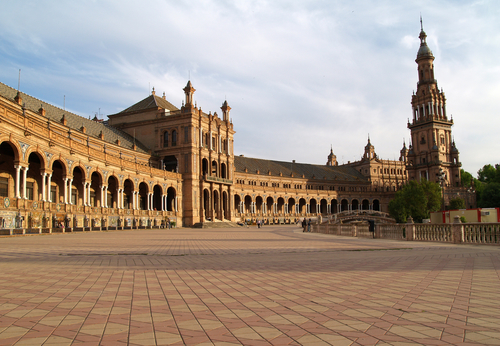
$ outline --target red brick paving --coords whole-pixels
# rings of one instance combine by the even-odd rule
[[[500,247],[363,239],[304,233],[293,226],[270,227],[263,228],[151,230],[63,234],[0,238],[0,345],[273,345],[500,345]]]

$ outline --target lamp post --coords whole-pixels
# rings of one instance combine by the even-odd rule
[[[442,190],[442,196],[443,200],[442,205],[442,211],[445,211],[445,202],[444,189],[444,185],[446,178],[446,174],[442,168],[439,168],[439,172],[436,174],[439,182],[441,186]]]

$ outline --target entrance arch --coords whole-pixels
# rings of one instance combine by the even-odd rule
[[[1,156],[2,160],[0,160],[0,197],[15,197],[10,191],[16,191],[16,186],[19,186],[19,182],[15,180],[15,175],[14,162],[18,161],[19,157],[17,149],[14,145],[9,142],[5,141],[0,144],[0,148]]]

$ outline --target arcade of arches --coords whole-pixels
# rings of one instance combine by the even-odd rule
[[[159,227],[171,222],[183,226],[199,225],[205,222],[223,221],[262,220],[270,222],[293,222],[303,217],[312,218],[347,211],[387,211],[389,202],[397,191],[410,179],[432,178],[439,172],[444,172],[443,190],[449,186],[460,188],[460,167],[459,154],[451,133],[452,120],[446,117],[445,97],[438,91],[437,81],[423,74],[419,76],[417,92],[412,96],[413,120],[407,124],[412,134],[408,149],[404,142],[398,160],[381,160],[369,138],[361,160],[340,165],[331,148],[325,165],[318,165],[248,158],[234,155],[234,131],[227,100],[222,103],[220,116],[215,112],[204,113],[194,100],[195,89],[189,80],[183,89],[185,98],[180,109],[153,91],[147,97],[118,113],[108,115],[108,121],[87,119],[61,109],[0,83],[0,228],[55,228],[59,225],[74,229],[91,228]],[[426,43],[426,36],[422,29],[420,36],[421,44],[416,61],[421,72],[433,66],[434,57]],[[436,90],[433,95],[425,90]]]

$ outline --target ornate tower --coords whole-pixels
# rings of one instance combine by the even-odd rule
[[[366,146],[365,145],[365,150],[363,158],[369,160],[376,159],[377,157],[374,146],[371,144],[370,139],[368,136],[368,142]]]
[[[451,128],[453,124],[453,119],[448,117],[446,110],[446,100],[444,92],[438,88],[437,81],[434,77],[434,69],[433,65],[434,57],[426,42],[426,34],[423,30],[421,19],[420,46],[416,59],[418,74],[417,90],[412,97],[413,120],[408,122],[408,127],[411,132],[411,140],[407,158],[407,166],[408,178],[417,180],[424,179],[439,182],[440,171],[445,173],[444,186],[460,186],[460,171],[461,163],[459,162],[458,151],[452,138]]]
[[[329,155],[328,156],[327,166],[338,166],[338,161],[337,163],[336,155],[334,155],[333,151],[333,147],[332,147]]]

